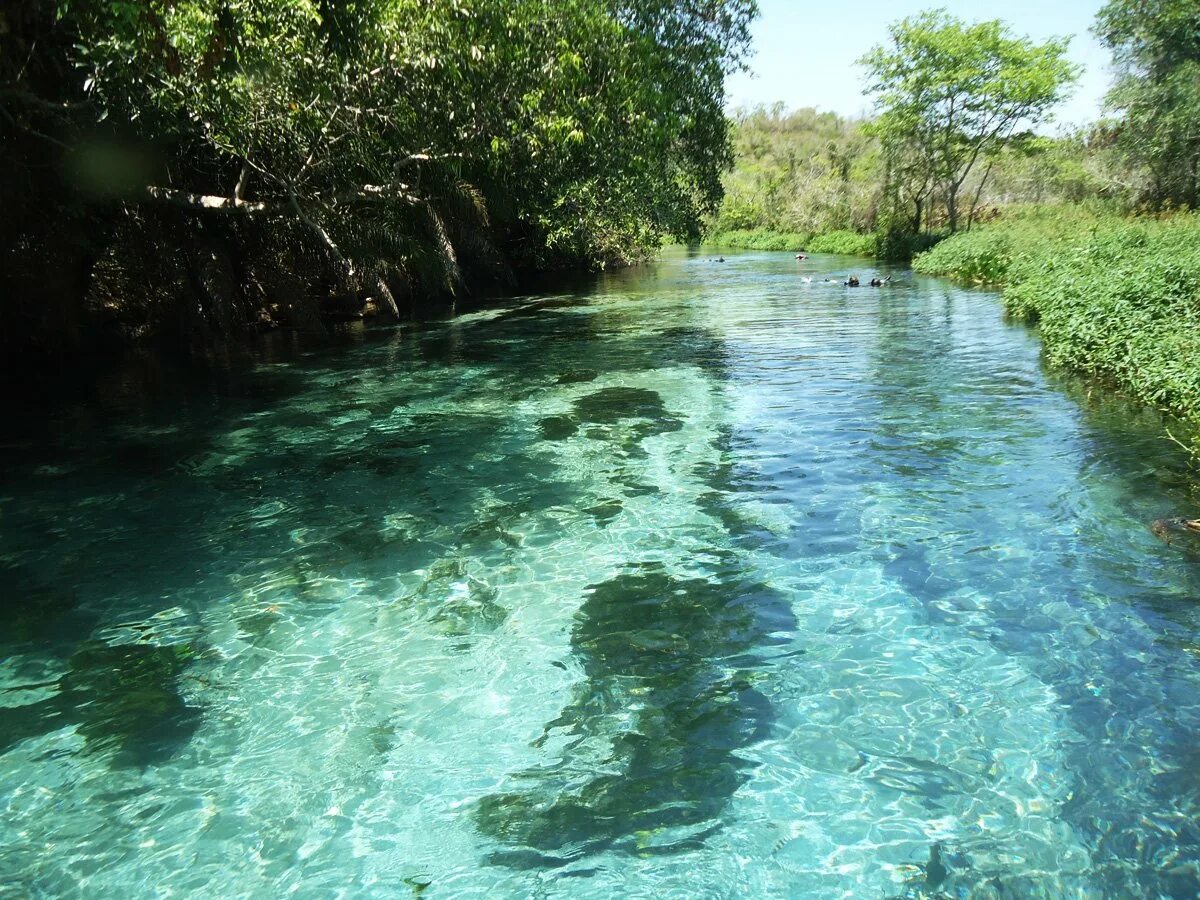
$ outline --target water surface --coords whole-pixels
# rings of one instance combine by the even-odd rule
[[[0,894],[109,896],[974,897],[1194,896],[1199,891],[1200,563],[1154,540],[1148,522],[1189,510],[1185,465],[1153,417],[1043,373],[1035,334],[1004,323],[996,296],[901,272],[882,290],[819,283],[865,265],[843,257],[679,255],[570,294],[524,298],[453,320],[375,334],[351,345],[293,354],[166,393],[130,386],[16,426],[0,453]]]

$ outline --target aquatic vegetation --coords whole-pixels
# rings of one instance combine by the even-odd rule
[[[748,767],[735,751],[767,736],[773,717],[769,701],[756,689],[750,671],[754,650],[770,640],[757,623],[783,600],[764,586],[725,573],[723,578],[676,578],[658,564],[633,565],[614,579],[589,587],[572,631],[571,644],[585,675],[570,705],[547,726],[541,742],[565,743],[560,764],[520,773],[519,781],[530,783],[526,790],[486,796],[475,811],[481,829],[519,847],[513,855],[499,854],[497,859],[527,862],[532,856],[550,865],[615,844],[628,851],[682,852],[719,826],[719,815],[731,796],[746,779]],[[737,669],[722,661],[738,658]]]
[[[629,418],[642,418],[659,421],[668,417],[661,396],[655,391],[639,388],[612,387],[581,397],[574,405],[578,418],[586,423],[612,424]]]
[[[141,765],[165,759],[187,741],[198,725],[201,711],[188,705],[178,691],[177,679],[194,654],[186,645],[160,646],[142,644],[113,646],[99,642],[88,642],[76,650],[69,659],[67,673],[60,679],[55,695],[28,706],[0,707],[0,752],[25,739],[74,724],[84,739],[86,753],[112,753],[116,764]]]
[[[558,376],[557,381],[558,384],[567,384],[586,383],[596,380],[599,374],[596,370],[590,369],[571,369]]]
[[[624,504],[620,499],[612,498],[614,499],[605,500],[591,506],[583,508],[585,512],[593,516],[599,525],[603,525],[607,523],[618,516],[624,508]]]
[[[1036,208],[946,240],[913,262],[917,271],[1002,284],[1005,307],[1017,319],[1037,325],[1047,362],[1054,366],[1106,380],[1140,401],[1196,421],[1200,416],[1200,281],[1200,218],[1195,214],[1135,219],[1078,208]]]
[[[579,422],[575,417],[557,415],[545,417],[538,422],[542,438],[549,441],[563,440],[572,436],[579,431]]]
[[[502,625],[509,615],[509,611],[497,602],[498,591],[478,578],[468,577],[463,581],[442,585],[447,590],[432,619],[438,631],[444,634],[459,636],[493,631]],[[422,589],[425,596],[429,596],[429,583]]]
[[[575,417],[586,429],[585,434],[591,439],[613,441],[625,455],[646,455],[641,441],[649,437],[677,431],[682,427],[682,420],[668,412],[659,393],[645,388],[610,387],[585,395],[574,402]]]

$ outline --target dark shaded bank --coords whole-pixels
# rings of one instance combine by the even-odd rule
[[[238,351],[262,334],[283,330],[324,341],[343,323],[407,321],[451,315],[459,302],[478,302],[543,276],[511,266],[483,232],[463,236],[460,242],[486,248],[479,256],[460,255],[458,281],[452,285],[416,260],[359,269],[332,255],[306,228],[285,216],[259,215],[232,210],[213,215],[160,204],[124,210],[119,204],[81,202],[60,192],[60,203],[52,203],[44,221],[33,215],[3,254],[0,288],[5,299],[0,306],[0,368],[68,366],[123,356],[139,348],[154,347],[197,357]]]
[[[720,173],[731,163],[723,105],[725,76],[739,67],[756,9],[751,0],[727,0],[701,5],[644,0],[589,0],[566,17],[533,0],[476,0],[466,8],[376,0],[257,3],[75,0],[4,5],[0,14],[0,359],[37,373],[154,342],[191,355],[263,331],[285,329],[321,336],[341,323],[445,313],[458,298],[520,283],[521,269],[604,268],[652,253],[670,234],[693,238],[721,197]]]
[[[414,287],[402,295],[406,300],[398,315],[389,315],[368,304],[364,314],[328,318],[297,308],[313,304],[323,284],[318,276],[304,284],[296,271],[282,273],[293,287],[292,315],[276,312],[271,325],[236,318],[240,307],[253,319],[254,306],[234,303],[233,315],[224,317],[226,327],[206,321],[195,313],[200,306],[185,285],[171,298],[151,280],[138,290],[161,290],[159,311],[170,326],[163,330],[139,329],[114,322],[114,313],[99,314],[108,325],[71,332],[17,332],[0,328],[0,385],[5,386],[5,401],[17,417],[0,423],[0,442],[25,437],[29,425],[49,416],[56,408],[71,409],[90,420],[124,416],[149,402],[194,402],[196,395],[218,398],[262,398],[274,390],[275,380],[257,370],[259,366],[292,363],[305,354],[356,348],[389,341],[398,327],[418,335],[460,315],[496,307],[528,294],[591,290],[604,274],[566,266],[556,271],[508,268],[503,279],[482,278],[456,294]],[[538,303],[521,315],[534,315],[544,304]],[[0,317],[13,315],[11,309],[1,308]],[[179,311],[191,307],[189,316]]]

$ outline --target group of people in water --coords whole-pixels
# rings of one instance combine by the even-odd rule
[[[837,278],[830,278],[824,279],[819,283],[832,284],[841,284],[846,287],[856,288],[862,286],[859,277],[851,274],[844,282]],[[876,276],[868,281],[867,286],[874,287],[881,287],[887,284],[892,280],[892,275],[882,279]],[[804,261],[809,258],[803,249],[795,254],[795,260]],[[802,281],[807,284],[813,283],[814,278],[810,276],[802,277]],[[710,258],[710,262],[724,263],[726,259],[722,256],[714,259]]]
[[[867,286],[874,287],[882,287],[891,281],[891,275],[886,278],[873,277],[869,281]],[[839,283],[846,287],[861,287],[860,279],[855,275],[850,275],[846,280]],[[804,261],[809,258],[804,250],[802,249],[796,253],[794,258],[798,261]],[[825,279],[820,283],[838,283],[840,279],[831,278]],[[813,283],[813,277],[802,277],[803,283]]]
[[[837,278],[830,278],[824,279],[819,283],[830,284],[841,284],[846,287],[858,287],[862,286],[859,278],[854,275],[850,275],[844,282]],[[882,278],[874,277],[869,280],[868,286],[873,287],[881,287],[889,283],[892,277]],[[810,276],[806,276],[801,278],[805,284],[810,284],[814,282],[814,278]]]
[[[883,279],[876,277],[871,278],[867,285],[871,287],[881,287],[891,281],[891,275]],[[843,282],[844,286],[849,287],[861,287],[860,281],[856,275],[850,275],[847,281]]]

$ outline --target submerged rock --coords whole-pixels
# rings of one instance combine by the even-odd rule
[[[117,764],[145,765],[171,755],[190,738],[199,723],[199,710],[188,706],[178,691],[177,679],[194,655],[187,645],[159,646],[146,644],[114,645],[91,641],[80,646],[69,660],[69,670],[58,683],[58,693],[35,704],[0,709],[0,753],[23,740],[74,724],[85,741],[86,753],[113,752]]]
[[[577,434],[579,427],[579,422],[574,417],[559,415],[543,417],[539,422],[539,426],[542,439],[550,441],[563,440]]]

